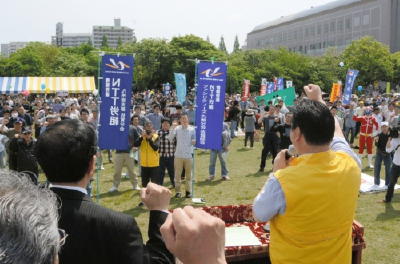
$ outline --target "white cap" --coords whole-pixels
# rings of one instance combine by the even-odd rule
[[[382,121],[381,126],[389,126],[389,123],[387,122],[383,122]]]

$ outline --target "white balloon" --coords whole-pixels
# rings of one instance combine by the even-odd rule
[[[96,89],[94,89],[92,93],[95,97],[96,96],[98,95],[98,90]]]

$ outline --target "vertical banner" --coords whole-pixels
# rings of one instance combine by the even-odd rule
[[[248,97],[249,99],[250,93],[250,80],[244,80],[242,88],[242,101],[246,101],[247,99]]]
[[[277,90],[283,90],[284,88],[284,78],[277,78]]]
[[[278,89],[277,90],[277,85],[278,81],[276,77],[273,78],[274,89],[273,87],[273,92],[277,91]]]
[[[169,95],[171,91],[171,85],[168,83],[164,84],[163,85],[163,91],[164,95]]]
[[[341,93],[341,85],[338,83],[333,83],[330,96],[330,101],[331,103],[335,102],[338,98],[339,97],[340,99]]]
[[[174,73],[176,86],[177,97],[180,104],[182,104],[185,100],[186,95],[186,91],[187,87],[186,86],[186,78],[185,74],[181,73]]]
[[[227,66],[225,63],[211,62],[200,62],[197,67],[198,85],[196,92],[196,148],[220,150],[222,147],[222,133],[224,117]]]
[[[102,149],[108,149],[125,150],[129,148],[128,139],[130,119],[130,112],[133,74],[134,60],[133,56],[104,55],[102,58],[101,67],[102,84],[101,87],[100,121],[99,132],[99,147]]]
[[[347,105],[350,104],[351,99],[352,91],[354,84],[359,72],[358,70],[353,70],[349,69],[347,73],[345,87],[343,97],[343,105]]]
[[[391,83],[389,82],[387,82],[386,87],[386,93],[389,94],[391,93]]]
[[[262,78],[261,83],[259,95],[260,93],[260,97],[261,96],[265,95],[267,92],[267,80],[266,78]]]
[[[267,94],[273,93],[274,91],[274,86],[275,86],[274,82],[268,82],[267,85]]]
[[[287,80],[286,83],[286,88],[294,87],[293,86],[293,81],[291,80]]]

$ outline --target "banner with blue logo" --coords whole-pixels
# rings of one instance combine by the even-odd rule
[[[101,85],[101,94],[99,136],[99,147],[102,149],[108,149],[125,150],[129,149],[128,138],[129,133],[130,115],[131,100],[134,58],[130,56],[104,55],[102,58],[101,69],[102,84]]]
[[[343,95],[343,105],[347,105],[350,104],[352,94],[352,90],[356,79],[359,73],[359,71],[357,70],[353,70],[349,69],[347,73],[345,87]]]
[[[277,81],[277,90],[283,90],[284,88],[284,78],[278,78]]]
[[[268,82],[267,85],[267,94],[273,93],[274,91],[274,86],[275,86],[274,82]]]
[[[198,85],[196,92],[196,148],[220,150],[222,147],[222,133],[224,117],[226,82],[227,65],[225,63],[217,62],[199,62],[197,69]]]
[[[177,97],[180,104],[181,104],[185,101],[186,93],[186,78],[185,74],[181,73],[174,73],[176,86]]]
[[[164,95],[169,95],[171,91],[171,86],[168,82],[165,84],[163,84],[163,91]]]

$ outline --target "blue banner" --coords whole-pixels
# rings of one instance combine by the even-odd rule
[[[200,62],[197,67],[198,85],[196,92],[196,148],[220,150],[222,147],[222,133],[224,117],[226,82],[227,65],[225,63],[211,62]]]
[[[274,86],[275,86],[274,82],[268,82],[267,85],[267,94],[273,93],[274,91]]]
[[[357,70],[353,70],[349,69],[347,73],[345,87],[343,97],[343,105],[347,105],[350,104],[352,94],[352,90],[354,85],[354,83],[358,75],[359,71]]]
[[[100,119],[99,134],[99,147],[103,149],[129,150],[129,145],[128,141],[130,118],[130,114],[134,58],[130,56],[104,55],[102,58],[101,69],[102,82],[101,89]]]
[[[169,95],[171,91],[171,86],[168,82],[165,84],[163,84],[163,91],[164,95]]]
[[[174,73],[176,86],[177,97],[180,104],[181,104],[185,101],[186,93],[186,78],[185,74],[181,73]]]
[[[284,78],[278,78],[277,81],[277,90],[283,90],[284,88]]]

